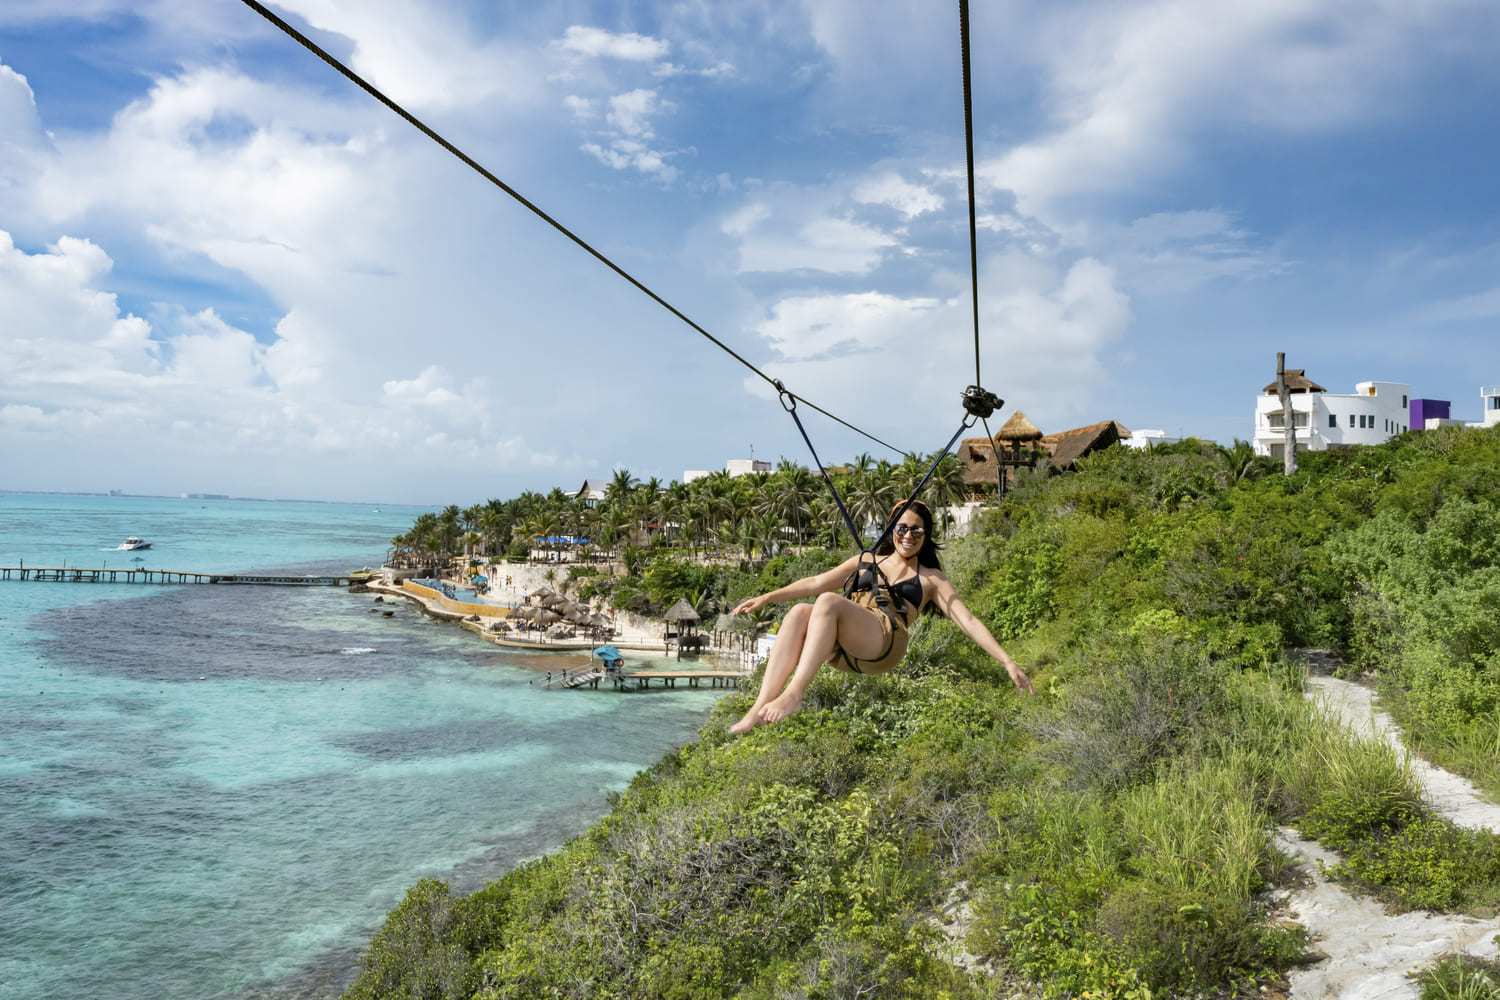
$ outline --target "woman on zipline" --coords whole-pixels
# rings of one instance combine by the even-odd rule
[[[1015,687],[1030,694],[1031,681],[957,595],[954,586],[941,571],[929,508],[919,501],[912,501],[874,553],[875,560],[852,557],[831,570],[741,602],[731,613],[743,615],[769,604],[818,595],[813,604],[797,604],[788,611],[775,640],[755,704],[729,731],[740,735],[761,724],[776,722],[799,710],[806,689],[825,661],[839,669],[864,674],[882,674],[894,668],[906,654],[909,628],[926,603],[934,604],[1007,671]],[[859,565],[851,599],[836,593]]]

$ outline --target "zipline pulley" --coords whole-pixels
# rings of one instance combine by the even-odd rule
[[[970,415],[980,419],[986,419],[1004,405],[1004,401],[995,394],[977,385],[970,385],[965,389],[962,397],[964,408]]]

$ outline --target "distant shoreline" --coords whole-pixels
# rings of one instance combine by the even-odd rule
[[[437,506],[378,500],[341,500],[290,498],[274,498],[239,496],[214,496],[184,497],[179,494],[152,494],[120,493],[68,490],[32,490],[0,489],[0,495],[37,496],[69,496],[117,499],[212,500],[216,502],[237,501],[264,503],[291,503],[356,506],[377,506],[401,509],[426,510],[436,510]]]

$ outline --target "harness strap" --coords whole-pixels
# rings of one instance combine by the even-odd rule
[[[883,606],[877,599],[875,607],[885,613],[891,624],[891,632],[884,647],[877,656],[869,660],[861,661],[853,657],[841,646],[835,645],[835,651],[836,657],[842,659],[846,666],[854,673],[864,673],[858,666],[859,662],[878,662],[888,655],[894,645],[897,627],[905,631],[908,627],[903,617],[899,617],[887,607]]]

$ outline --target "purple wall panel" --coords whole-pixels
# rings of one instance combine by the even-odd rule
[[[1424,428],[1426,419],[1450,419],[1451,401],[1424,399],[1411,399],[1409,405],[1410,427],[1414,430],[1420,430]]]

